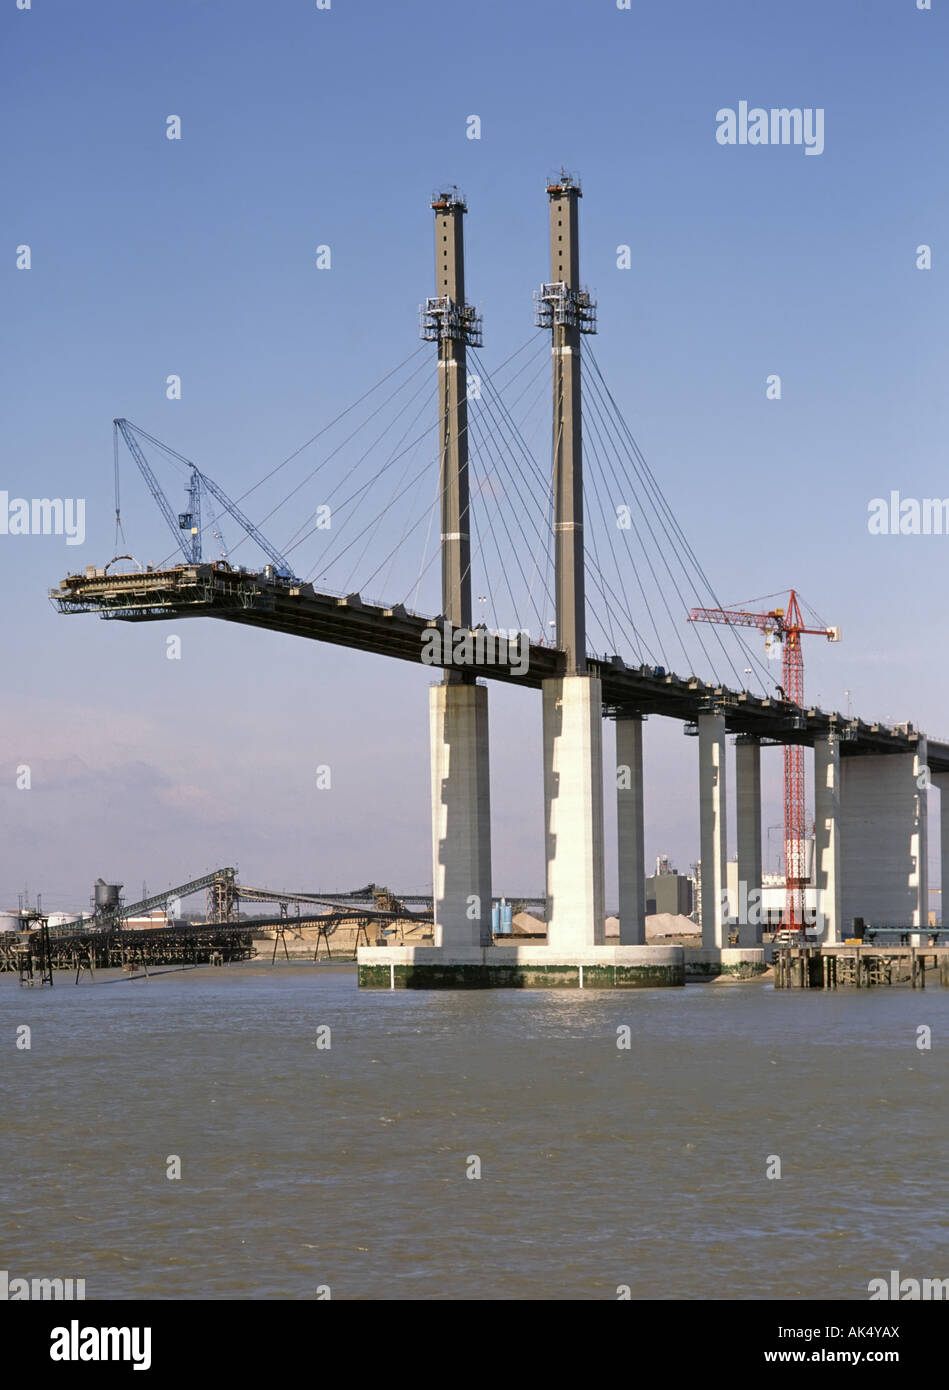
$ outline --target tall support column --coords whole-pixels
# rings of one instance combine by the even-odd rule
[[[739,736],[736,745],[737,872],[738,880],[738,946],[760,946],[762,938],[762,843],[761,818],[760,742],[755,737]]]
[[[552,352],[553,380],[553,469],[556,517],[555,528],[555,573],[558,646],[567,653],[567,674],[585,672],[585,604],[581,446],[580,328],[569,312],[554,316]],[[562,183],[548,190],[550,198],[551,278],[564,287],[563,298],[579,285],[578,221],[579,188]]]
[[[646,911],[643,783],[643,721],[640,715],[621,715],[616,718],[617,805],[620,941],[622,945],[645,945],[645,915]]]
[[[926,926],[928,920],[927,805],[926,739],[920,736],[915,752],[848,755],[841,760],[841,827],[842,917],[845,930],[856,916],[875,926]]]
[[[702,897],[702,948],[720,948],[728,946],[727,925],[727,894],[726,782],[725,769],[726,730],[724,716],[717,712],[707,712],[698,715],[701,877]]]
[[[578,183],[562,171],[560,179],[548,185],[552,279],[535,294],[536,322],[552,332],[554,525],[557,645],[564,653],[564,675],[543,682],[543,712],[548,918],[548,946],[565,948],[605,944],[605,901],[602,764],[602,697],[600,680],[586,675],[580,344],[581,333],[595,331],[595,314],[588,294],[579,288]]]
[[[839,741],[835,733],[816,739],[814,749],[815,787],[815,881],[817,905],[817,931],[823,942],[833,945],[843,939],[842,922],[840,816],[840,758]]]
[[[930,782],[926,736],[920,735],[914,759],[913,771],[916,793],[914,806],[915,822],[911,853],[916,867],[914,878],[910,881],[916,890],[917,906],[914,916],[914,924],[924,928],[928,925],[929,898],[928,857],[928,796],[927,789]]]
[[[558,647],[566,653],[566,674],[582,674],[586,667],[580,347],[581,334],[595,332],[595,306],[579,283],[578,201],[581,195],[580,185],[563,171],[559,180],[548,185],[550,223],[551,282],[544,283],[535,296],[537,325],[552,329],[553,409],[553,479],[555,510],[555,592]]]
[[[570,676],[543,681],[544,780],[546,823],[547,946],[566,950],[605,944],[605,910],[602,745],[602,697],[600,680],[596,677]]]
[[[942,927],[949,927],[949,863],[949,798],[949,773],[933,774],[930,779],[940,794],[939,824],[941,885],[940,883],[941,923]]]
[[[450,685],[443,683],[430,688],[433,848],[434,945],[462,949],[492,944],[491,921],[491,867],[487,689],[480,685]]]
[[[430,692],[434,920],[436,946],[463,948],[491,944],[491,867],[488,719],[487,689],[476,685],[474,670],[448,665],[442,684]],[[434,198],[436,240],[436,296],[427,299],[421,313],[422,338],[438,343],[438,420],[440,451],[442,613],[453,629],[471,629],[471,598],[466,346],[480,343],[480,318],[465,300],[463,218],[467,207],[456,190]]]
[[[471,628],[470,537],[466,347],[481,344],[480,316],[465,302],[465,281],[463,219],[467,206],[456,190],[438,195],[433,201],[436,236],[436,296],[428,298],[422,312],[422,337],[438,343],[438,420],[440,452],[442,572],[442,613],[455,628]]]

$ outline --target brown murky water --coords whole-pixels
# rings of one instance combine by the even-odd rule
[[[0,1035],[3,1039],[0,1264],[13,1275],[86,1278],[88,1297],[303,1299],[329,1285],[334,1299],[614,1299],[621,1284],[636,1298],[866,1298],[868,1280],[898,1268],[905,1277],[949,1277],[949,1219],[945,1200],[949,990],[777,993],[762,983],[636,992],[358,992],[352,969],[250,965],[165,973],[142,983],[110,975],[76,986],[63,974],[53,990],[21,990],[11,976],[0,976]],[[31,1050],[16,1050],[16,1027],[32,1028]],[[917,1049],[917,1027],[932,1028],[932,1050]],[[165,1176],[170,1154],[181,1158],[181,1180]],[[766,1178],[770,1155],[781,1159],[781,1179]],[[617,1029],[631,1028],[631,1049],[617,1048]],[[319,1047],[320,1028],[329,1025],[331,1047]]]

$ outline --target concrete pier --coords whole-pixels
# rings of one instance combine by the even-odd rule
[[[949,900],[949,798],[949,773],[932,774],[931,781],[940,793],[939,822],[942,913],[941,918],[943,925],[949,925],[949,909],[946,905]]]
[[[641,716],[620,716],[615,720],[616,738],[617,819],[620,943],[624,945],[645,945],[645,917],[646,913],[643,781],[643,722]]]
[[[842,757],[841,761],[840,794],[842,917],[846,932],[855,916],[875,925],[927,925],[928,901],[926,790],[918,784],[926,779],[922,771],[926,763],[926,741],[921,737],[915,752]]]
[[[914,924],[924,928],[928,925],[929,903],[928,860],[928,798],[927,791],[929,780],[927,740],[921,734],[913,761],[912,774],[916,790],[914,803],[915,823],[911,854],[915,859],[916,871],[911,881],[911,888],[915,888],[916,906],[914,913]]]
[[[835,734],[816,740],[814,750],[815,784],[815,880],[818,918],[815,929],[824,944],[835,944],[843,939],[842,930],[840,804],[840,759],[839,742]]]
[[[602,698],[599,678],[582,675],[574,675],[543,682],[544,785],[546,836],[546,882],[548,921],[548,951],[580,949],[605,944],[605,891],[602,756]]]
[[[491,886],[490,797],[487,689],[481,685],[440,684],[430,689],[431,766],[435,945],[458,950],[491,944]]]
[[[702,904],[701,922],[703,949],[728,947],[727,924],[727,861],[725,747],[725,718],[720,712],[706,712],[698,715],[701,874]]]
[[[765,973],[769,969],[768,953],[762,945],[756,948],[741,947],[731,948],[684,948],[686,980],[693,982],[707,981],[723,978],[736,981],[753,979]]]
[[[684,951],[679,946],[604,946],[581,950],[551,952],[547,947],[538,945],[493,947],[479,950],[455,951],[418,947],[361,948],[358,954],[358,982],[361,987],[388,989],[411,988],[569,988],[573,989],[679,987],[685,984]]]
[[[753,948],[761,945],[762,935],[761,907],[762,870],[760,742],[756,739],[742,736],[736,742],[737,856],[739,899],[749,905],[745,916],[755,919],[738,922],[739,946]],[[744,897],[741,891],[742,882],[745,886]]]

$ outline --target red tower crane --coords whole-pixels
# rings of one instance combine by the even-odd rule
[[[782,694],[785,701],[804,707],[804,670],[801,637],[805,635],[821,635],[832,641],[840,641],[840,627],[809,627],[804,624],[796,591],[791,589],[785,606],[761,611],[696,608],[692,610],[688,621],[703,621],[741,627],[752,627],[764,632],[769,644],[776,641],[782,644]],[[807,881],[804,757],[801,744],[784,744],[785,885],[786,889],[784,926],[791,930],[802,930],[804,923],[804,892]]]

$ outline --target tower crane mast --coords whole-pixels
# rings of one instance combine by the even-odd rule
[[[785,701],[803,707],[804,700],[804,667],[801,641],[802,635],[820,635],[831,641],[840,641],[840,627],[808,627],[804,623],[796,590],[790,589],[786,605],[764,611],[697,608],[692,610],[688,621],[703,621],[738,627],[751,627],[763,632],[769,641],[776,640],[782,644],[782,695]],[[784,744],[785,905],[784,924],[789,930],[802,931],[804,924],[805,888],[807,883],[804,755],[802,745]]]

